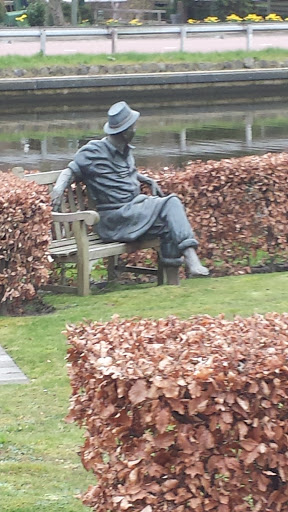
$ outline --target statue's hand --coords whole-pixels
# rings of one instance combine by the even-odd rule
[[[153,195],[157,195],[161,197],[164,197],[164,195],[161,189],[158,185],[156,181],[149,177],[138,173],[138,181],[139,179],[140,183],[144,183],[150,186]]]
[[[60,209],[62,198],[62,194],[58,192],[55,186],[50,195],[51,197],[52,209],[54,212],[58,212]]]
[[[160,197],[164,197],[164,194],[159,186],[156,182],[155,180],[151,179],[151,184],[150,182],[151,190],[153,195],[156,195]]]

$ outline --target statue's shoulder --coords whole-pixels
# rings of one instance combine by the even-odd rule
[[[95,150],[103,148],[104,139],[99,140],[97,139],[93,139],[89,141],[80,149],[95,149]]]
[[[103,139],[99,140],[91,140],[89,141],[80,148],[79,149],[76,154],[77,155],[81,156],[81,158],[85,155],[86,158],[96,158],[98,154],[99,155],[102,156],[107,150]]]

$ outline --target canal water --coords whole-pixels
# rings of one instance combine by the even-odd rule
[[[136,162],[139,167],[159,168],[171,166],[182,167],[186,162],[199,159],[204,160],[236,157],[246,155],[288,151],[288,105],[276,103],[272,103],[260,105],[246,104],[234,107],[210,106],[206,108],[182,107],[167,108],[160,105],[157,109],[146,108],[141,105],[141,116],[137,125],[137,133],[134,141]],[[47,112],[28,112],[22,111],[18,114],[3,114],[0,119],[0,170],[6,170],[18,165],[30,170],[37,169],[43,171],[60,169],[66,166],[78,149],[91,138],[102,138],[107,109],[95,104],[89,112],[83,111],[59,109]],[[133,104],[132,107],[138,109],[137,104]]]

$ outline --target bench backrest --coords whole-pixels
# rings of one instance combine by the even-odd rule
[[[78,184],[73,183],[72,185],[67,188],[62,201],[59,212],[64,213],[87,210],[89,202],[86,192],[86,187],[82,184],[78,183]],[[49,193],[51,192],[62,170],[58,170],[56,171],[51,171],[38,173],[28,174],[23,177],[29,181],[34,181],[38,184],[48,186]],[[75,235],[75,223],[72,230],[72,223],[66,222],[53,222],[52,237],[54,240],[58,240],[70,238]]]

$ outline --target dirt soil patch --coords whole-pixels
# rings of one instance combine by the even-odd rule
[[[6,310],[2,310],[1,313],[2,315],[13,316],[33,316],[44,315],[53,313],[56,309],[51,304],[46,304],[40,296],[36,294],[36,297],[31,300],[22,302],[21,305],[14,306],[13,309],[9,309],[9,306]]]

